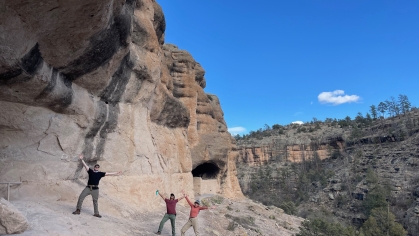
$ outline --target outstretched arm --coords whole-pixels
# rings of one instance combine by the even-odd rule
[[[214,209],[217,207],[213,206],[209,207],[204,206],[199,208],[201,209],[200,210]]]
[[[165,200],[164,196],[160,193],[161,192],[157,190],[159,195],[160,195],[163,200]]]
[[[89,169],[89,168],[83,159],[83,155],[81,153],[79,157],[79,158],[82,162],[82,163],[86,170],[87,172]]]
[[[105,176],[118,176],[123,172],[119,171],[117,172],[106,172]]]

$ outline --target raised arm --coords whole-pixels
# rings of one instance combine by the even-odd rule
[[[189,199],[187,195],[184,195],[185,198],[190,206],[193,207],[194,205],[193,204]]]
[[[118,176],[123,172],[119,171],[117,172],[106,172],[105,176]]]
[[[179,201],[183,199],[184,198],[186,197],[183,196],[177,199]]]
[[[164,196],[160,193],[161,192],[157,190],[158,192],[158,193],[163,200],[165,200]]]
[[[79,158],[82,162],[82,163],[86,170],[87,172],[89,169],[89,168],[83,159],[83,155],[81,153],[79,157]]]

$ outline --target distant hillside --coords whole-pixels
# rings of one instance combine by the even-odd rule
[[[342,120],[330,119],[323,121],[316,120],[301,125],[293,124],[284,126],[276,125],[255,131],[243,137],[236,137],[239,156],[237,161],[239,182],[245,195],[264,204],[280,206],[288,213],[312,219],[327,219],[365,231],[366,227],[371,221],[367,221],[373,212],[389,207],[389,217],[394,214],[397,222],[401,223],[410,235],[419,235],[419,228],[417,222],[419,218],[419,174],[418,170],[419,160],[419,110],[414,108],[407,112],[384,119],[358,116],[353,120],[348,117]]]

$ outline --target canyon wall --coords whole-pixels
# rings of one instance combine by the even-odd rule
[[[120,177],[106,177],[101,182],[102,189],[109,194],[108,201],[131,203],[149,208],[156,189],[166,193],[173,192],[179,194],[182,188],[193,195],[193,177],[216,179],[219,184],[219,194],[232,198],[243,197],[237,180],[235,163],[238,153],[226,126],[218,97],[203,92],[206,84],[204,68],[186,51],[180,50],[176,46],[164,44],[165,21],[162,9],[154,0],[118,0],[30,1],[20,0],[12,1],[0,0],[0,182],[23,182],[12,188],[12,199],[39,197],[57,200],[74,200],[85,185],[87,175],[78,159],[78,154],[83,153],[88,164],[100,163],[102,171],[123,171]],[[1,194],[5,196],[5,188],[0,186]]]
[[[313,141],[309,139],[299,138],[297,141],[292,138],[284,139],[286,138],[268,138],[259,142],[254,142],[251,144],[246,144],[243,142],[239,142],[237,149],[239,153],[238,162],[245,163],[252,165],[262,165],[269,162],[270,160],[275,159],[282,161],[287,161],[299,163],[304,160],[308,160],[316,156],[317,157],[322,160],[330,157],[334,155],[339,155],[343,150],[345,146],[345,142],[340,138],[332,137],[328,137],[321,141]]]

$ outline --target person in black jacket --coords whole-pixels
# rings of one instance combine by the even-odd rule
[[[102,217],[99,213],[98,209],[99,187],[98,187],[100,179],[105,176],[117,176],[121,174],[121,172],[100,172],[99,170],[100,166],[99,164],[95,164],[93,170],[87,166],[87,165],[83,159],[83,155],[80,155],[79,157],[88,173],[89,177],[88,183],[85,189],[83,190],[78,199],[76,211],[72,213],[76,215],[80,214],[80,209],[81,211],[82,204],[86,196],[91,195],[92,195],[93,202],[94,208],[94,216],[97,217],[101,218]]]

